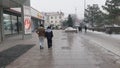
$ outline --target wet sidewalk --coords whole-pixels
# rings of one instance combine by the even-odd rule
[[[18,41],[17,40],[10,43],[11,42],[7,43],[4,43],[4,45],[6,44],[6,47],[3,49],[7,50],[7,47],[10,51],[10,48],[16,46],[17,44],[21,44],[14,48],[17,48],[15,53],[13,55],[17,53],[17,49],[19,54],[19,49],[21,52],[23,48],[24,51],[22,51],[25,52],[18,55],[20,56],[15,57],[16,59],[12,61],[6,66],[4,67],[9,68],[100,68],[99,65],[102,61],[103,62],[102,60],[100,61],[95,60],[94,56],[93,58],[94,53],[89,52],[89,48],[84,47],[90,44],[86,43],[89,40],[83,40],[83,38],[81,37],[77,37],[80,35],[77,33],[65,33],[65,32],[60,30],[56,30],[55,32],[54,30],[53,47],[50,49],[48,49],[47,44],[46,38],[45,41],[45,45],[44,49],[40,50],[39,45],[38,39],[36,34],[33,34],[33,38],[28,40],[24,40]],[[104,67],[100,67],[103,68],[117,68],[119,66],[114,67],[114,63],[112,66]],[[7,45],[15,45],[13,46],[12,46],[8,48]],[[94,54],[96,55],[102,54],[97,52],[97,53]],[[4,50],[1,50],[2,54]],[[12,50],[12,52],[14,51],[16,50]],[[93,48],[90,49],[93,50]],[[23,45],[24,43],[24,47]],[[20,46],[20,48],[18,47]],[[107,59],[109,59],[108,57]],[[112,63],[111,61],[110,63]],[[94,48],[95,50],[95,47]]]

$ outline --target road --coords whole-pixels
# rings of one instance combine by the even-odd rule
[[[79,60],[79,62],[77,64],[81,64],[77,66],[79,67],[78,68],[82,66],[84,67],[82,68],[89,68],[87,67],[92,68],[120,68],[120,57],[116,54],[112,52],[109,48],[117,48],[120,49],[120,48],[118,48],[119,46],[119,40],[111,38],[112,37],[107,37],[102,35],[88,32],[86,33],[66,33],[63,31],[62,30],[61,35],[57,36],[59,37],[55,39],[57,40],[55,41],[59,41],[59,43],[57,43],[54,45],[61,44],[59,48],[62,48],[62,50],[59,50],[64,52],[64,50],[68,51],[67,53],[71,55],[69,56],[72,56],[73,61],[75,61],[76,64],[76,62],[75,60]],[[106,48],[104,48],[104,46],[109,47],[108,49]],[[81,60],[78,59],[82,58],[82,62]],[[58,33],[60,34],[59,32],[55,32],[58,34]],[[61,38],[60,41],[58,38]],[[114,47],[111,45],[115,45]],[[59,47],[55,47],[53,48],[57,48]],[[87,57],[87,61],[86,63],[86,59]],[[60,49],[55,49],[58,50]],[[63,52],[58,52],[61,53]],[[63,58],[65,57],[64,55]],[[75,66],[77,65],[75,64]],[[90,67],[89,65],[90,63]],[[85,65],[82,65],[83,64]]]
[[[110,36],[112,35],[109,35],[105,36],[107,35],[97,34],[93,32],[88,32],[85,34],[83,34],[83,37],[91,41],[92,42],[93,42],[108,50],[114,53],[119,56],[120,56],[120,41],[119,43],[120,40],[118,39],[116,39],[112,37]]]
[[[108,48],[107,50],[107,46],[108,47],[113,48],[112,44],[113,45],[114,43],[114,48],[120,48],[119,47],[119,40],[116,40],[112,38],[97,34],[89,32],[85,33],[67,33],[61,30],[54,30],[53,46],[52,49],[48,49],[47,46],[46,39],[45,42],[45,48],[42,50],[39,49],[38,40],[35,39],[37,39],[37,35],[35,34],[33,34],[33,39],[35,43],[36,41],[36,46],[35,46],[32,48],[27,52],[14,61],[9,64],[6,68],[120,68],[120,59],[119,55],[118,55],[112,51]],[[105,45],[106,47],[104,47]]]

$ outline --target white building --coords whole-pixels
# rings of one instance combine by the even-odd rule
[[[50,25],[53,27],[57,27],[60,28],[61,27],[61,23],[64,19],[64,13],[62,12],[44,12],[42,13],[44,16],[45,23],[44,23],[46,27]]]

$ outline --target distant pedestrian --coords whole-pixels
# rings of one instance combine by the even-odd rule
[[[93,33],[95,29],[93,27],[92,29]]]
[[[87,32],[87,26],[84,26],[85,32]]]
[[[40,49],[41,49],[45,48],[43,47],[44,43],[45,31],[44,27],[45,26],[41,25],[37,28],[36,33],[38,34],[39,40]]]
[[[78,30],[82,32],[82,27],[80,26],[79,25]]]
[[[50,26],[48,26],[46,32],[46,34],[45,34],[47,38],[48,48],[51,48],[52,46],[52,42],[53,32]]]

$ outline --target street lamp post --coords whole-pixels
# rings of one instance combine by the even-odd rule
[[[84,17],[85,19],[85,14],[86,4],[86,0],[84,0]]]
[[[86,0],[84,0],[84,12],[86,8]]]
[[[84,25],[85,23],[85,14],[86,4],[86,0],[84,0]]]

